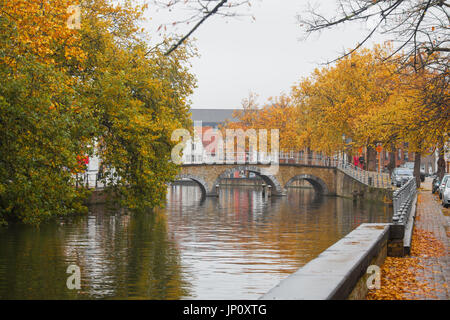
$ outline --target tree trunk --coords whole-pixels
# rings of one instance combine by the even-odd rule
[[[306,154],[307,162],[308,165],[311,165],[312,161],[312,159],[311,150],[309,146],[308,146],[306,150]]]
[[[439,155],[437,163],[437,176],[438,176],[440,181],[442,181],[442,179],[445,174],[446,169],[445,165],[444,152],[444,148],[439,148]]]
[[[446,168],[445,166],[446,164],[444,156],[445,156],[445,151],[444,140],[442,136],[439,140],[438,149],[438,155],[437,168],[436,173],[439,178],[439,181],[442,181],[442,179],[445,174]]]
[[[370,171],[376,171],[377,167],[376,154],[377,154],[375,149],[373,147],[369,146],[367,148],[367,170]]]
[[[421,155],[421,153],[419,152],[415,152],[414,165],[414,176],[416,180],[416,184],[417,188],[419,188],[421,183],[420,174]]]
[[[396,149],[394,144],[391,145],[391,149],[389,152],[389,161],[388,165],[389,175],[392,175],[392,173],[396,166]]]

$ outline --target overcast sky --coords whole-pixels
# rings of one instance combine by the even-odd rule
[[[259,102],[263,103],[268,97],[290,92],[290,87],[306,76],[322,63],[335,58],[346,48],[353,47],[367,32],[363,25],[358,24],[324,32],[301,42],[303,34],[295,16],[302,13],[309,0],[254,0],[250,9],[242,12],[255,16],[256,22],[250,17],[231,18],[213,17],[206,21],[194,34],[201,57],[193,60],[192,72],[197,77],[198,85],[191,99],[193,108],[240,108],[242,99],[248,96],[250,91],[259,94]],[[153,18],[146,25],[152,35],[162,22],[172,22],[186,14],[182,12],[155,11],[151,6],[147,14]],[[332,14],[335,0],[323,0],[320,5]],[[382,41],[379,36],[368,45]],[[186,29],[177,29],[180,33]]]

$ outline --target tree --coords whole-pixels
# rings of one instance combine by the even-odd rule
[[[226,121],[222,129],[241,129],[245,130],[252,129],[266,129],[268,136],[267,138],[270,142],[270,129],[279,129],[279,149],[285,151],[296,150],[297,146],[298,138],[297,134],[298,130],[296,121],[297,115],[297,109],[292,105],[291,98],[285,94],[279,97],[271,98],[260,108],[256,100],[258,95],[250,93],[249,97],[242,101],[243,110],[234,111],[233,117],[240,121],[234,122]]]
[[[416,70],[411,66],[403,68],[403,72],[398,72],[400,59],[385,59],[393,53],[390,45],[386,44],[370,50],[361,49],[341,59],[334,64],[316,70],[309,76],[293,86],[291,94],[276,99],[262,108],[258,108],[254,94],[243,101],[244,109],[234,114],[240,121],[227,124],[231,128],[280,128],[280,145],[282,149],[307,149],[332,155],[339,151],[350,153],[361,147],[367,147],[367,169],[373,171],[377,169],[375,146],[381,145],[391,153],[390,171],[395,167],[395,151],[398,146],[408,144],[409,151],[415,153],[415,175],[420,186],[420,157],[436,146],[442,146],[450,126],[448,114],[448,83],[435,71],[423,68]]]
[[[392,71],[396,67],[391,64],[384,63],[379,57],[387,48],[377,47],[373,50],[359,50],[337,62],[335,66],[330,66],[315,70],[312,75],[293,87],[292,93],[294,102],[298,109],[300,128],[299,136],[304,146],[314,150],[332,154],[339,150],[354,149],[364,146],[371,148],[384,139],[385,132],[381,132],[376,135],[366,130],[368,124],[364,122],[364,117],[378,112],[393,93],[396,87],[396,81]],[[342,138],[345,134],[346,140],[351,139],[350,146]]]
[[[78,113],[72,107],[76,94],[71,86],[72,80],[58,61],[59,57],[76,60],[83,60],[83,53],[76,43],[79,39],[75,32],[67,28],[67,6],[71,1],[31,1],[17,0],[0,3],[0,181],[0,223],[10,220],[19,220],[29,223],[37,224],[53,214],[65,214],[75,212],[83,212],[82,200],[85,195],[84,190],[74,188],[72,172],[77,168],[76,155],[89,152],[89,148],[84,144],[85,138],[91,131],[88,111]]]
[[[76,173],[80,171],[77,158],[97,152],[105,165],[104,179],[108,190],[115,192],[122,204],[137,209],[153,207],[163,204],[166,192],[164,184],[175,177],[177,169],[169,160],[171,148],[176,143],[169,140],[173,129],[190,125],[187,99],[195,83],[187,68],[187,61],[190,57],[182,47],[174,54],[167,58],[160,49],[146,55],[149,49],[138,25],[143,17],[145,6],[136,6],[129,2],[112,4],[107,0],[87,0],[83,2],[81,29],[75,30],[67,28],[67,7],[74,3],[64,0],[44,1],[40,0],[0,2],[0,163],[0,221],[18,220],[35,225],[53,216],[85,212],[84,201],[88,195],[87,189],[76,188]],[[94,149],[96,140],[99,145]]]
[[[435,81],[442,78],[434,73],[423,69],[419,72],[412,71],[403,73],[399,79],[399,90],[392,96],[391,101],[379,114],[373,117],[371,121],[375,126],[379,126],[380,130],[388,130],[399,141],[403,141],[408,142],[410,151],[415,153],[416,157],[415,174],[419,186],[420,164],[420,155],[430,153],[431,149],[433,153],[436,147],[442,148],[444,138],[448,133],[450,125],[450,118],[448,115],[449,104],[448,97],[448,84],[443,81]]]
[[[441,180],[444,175],[446,170],[444,156],[444,149],[445,141],[450,135],[450,99],[448,77],[448,68],[445,74],[434,74],[421,86],[418,104],[419,103],[422,107],[422,117],[418,119],[418,126],[426,128],[428,132],[434,134],[433,151],[437,148],[438,152],[437,173]]]
[[[143,40],[137,36],[138,23],[144,9],[123,8],[126,13],[121,15],[110,24],[105,24],[101,13],[96,10],[95,6],[87,6],[84,21],[90,26],[95,26],[92,31],[82,29],[85,49],[94,63],[94,69],[88,63],[83,74],[96,81],[85,81],[80,89],[90,98],[90,104],[95,107],[95,113],[99,121],[96,136],[99,142],[99,155],[106,169],[104,183],[123,199],[123,204],[130,208],[156,207],[165,203],[166,183],[176,177],[178,167],[170,161],[171,150],[176,143],[170,140],[172,132],[178,128],[186,128],[191,125],[188,113],[187,98],[192,92],[194,80],[188,71],[186,62],[190,57],[182,47],[169,57],[164,55],[160,49],[147,54],[148,48]],[[91,1],[93,5],[98,4],[99,0]],[[116,174],[120,179],[112,179]]]
[[[411,68],[404,68],[402,73],[396,72],[392,74],[395,86],[385,103],[379,108],[365,114],[360,117],[361,124],[360,128],[369,135],[376,137],[387,147],[404,142],[408,143],[409,152],[415,152],[415,175],[419,186],[420,184],[420,159],[422,154],[428,153],[437,146],[442,145],[443,137],[447,134],[450,123],[447,110],[448,106],[448,88],[445,81],[435,81],[442,78],[434,72],[423,68],[418,71]],[[430,121],[431,117],[435,121]]]
[[[368,22],[371,26],[366,36],[352,49],[342,54],[338,59],[350,55],[361,47],[376,33],[382,34],[395,44],[395,49],[384,59],[395,60],[400,69],[413,69],[415,73],[423,69],[433,73],[436,82],[442,82],[441,88],[447,88],[449,79],[448,74],[449,57],[450,49],[448,45],[448,31],[450,19],[449,11],[450,5],[446,0],[398,0],[394,1],[380,0],[336,0],[338,10],[334,16],[328,17],[319,10],[311,7],[304,16],[298,18],[300,25],[304,27],[307,35],[340,25],[355,22]],[[439,93],[434,89],[432,95],[422,96],[426,101],[430,99],[437,102],[423,107],[425,111],[433,115],[433,120],[437,123],[448,122],[448,101],[442,104],[442,100],[447,100],[448,93],[445,89]],[[440,108],[446,109],[439,112]],[[418,167],[414,171],[419,172]],[[444,169],[440,167],[440,172]]]

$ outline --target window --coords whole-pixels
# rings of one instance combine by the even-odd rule
[[[401,154],[401,149],[398,149],[398,160],[401,160],[402,159]]]

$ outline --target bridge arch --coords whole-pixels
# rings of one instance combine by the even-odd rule
[[[301,180],[305,180],[309,182],[314,188],[316,192],[326,195],[329,194],[329,190],[325,182],[321,179],[313,175],[305,174],[301,174],[293,177],[286,183],[285,188],[288,188],[294,181]]]
[[[202,195],[207,195],[210,189],[206,181],[201,177],[196,175],[188,174],[180,174],[176,176],[175,180],[188,179],[189,179],[195,182],[200,186],[202,193]]]
[[[264,182],[272,187],[272,195],[285,195],[286,191],[281,185],[275,175],[265,174],[264,171],[266,168],[257,166],[244,165],[238,166],[227,169],[220,174],[215,181],[211,187],[210,194],[216,194],[215,186],[219,184],[221,179],[226,178],[236,171],[246,171],[251,172],[256,174],[264,180]]]

